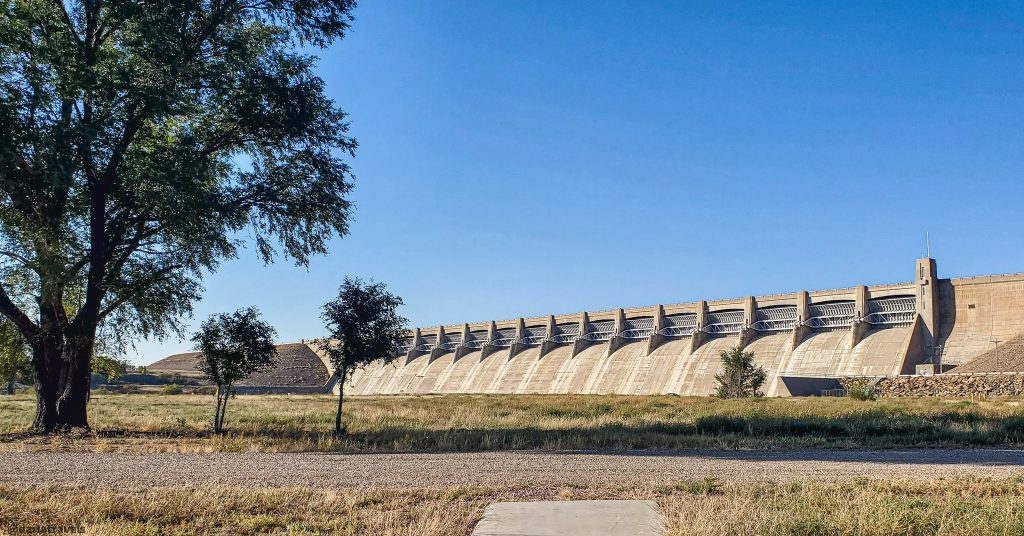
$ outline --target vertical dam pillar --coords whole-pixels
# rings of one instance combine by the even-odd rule
[[[693,353],[708,339],[709,335],[705,330],[707,322],[707,303],[704,299],[696,303],[696,329],[692,335],[690,353]]]
[[[492,345],[492,341],[496,338],[497,332],[496,323],[492,320],[489,325],[486,344],[481,349],[481,361],[497,349]]]
[[[661,330],[665,328],[665,319],[664,306],[659,304],[654,307],[653,318],[653,331],[648,340],[647,356],[649,355],[659,346],[664,342],[665,336],[661,334]]]
[[[793,333],[792,348],[795,349],[808,337],[812,330],[806,323],[809,318],[809,305],[810,303],[808,291],[798,291],[796,295],[797,318],[794,326]]]
[[[606,356],[610,355],[624,344],[624,340],[621,335],[621,333],[625,328],[625,318],[623,309],[620,308],[616,310],[613,329],[613,335],[609,341],[608,348],[605,354]]]
[[[555,334],[555,329],[556,323],[554,315],[549,315],[546,324],[545,338],[540,345],[539,358],[543,358],[549,351],[557,345],[550,340]]]
[[[582,312],[580,315],[579,336],[574,342],[571,357],[575,357],[577,355],[591,343],[582,337],[587,333],[587,330],[589,321],[589,317],[586,312]]]
[[[916,286],[916,311],[923,321],[924,332],[923,343],[925,347],[930,350],[934,348],[939,323],[937,278],[937,268],[935,259],[927,258],[917,259],[915,280]]]
[[[522,350],[527,347],[520,342],[526,335],[526,331],[524,319],[521,316],[517,321],[516,325],[515,340],[510,349],[509,356],[509,361]]]
[[[443,326],[439,326],[436,337],[434,348],[430,352],[428,363],[432,362],[447,352],[443,349],[446,335]]]
[[[868,301],[869,299],[867,286],[860,285],[855,288],[854,320],[851,329],[850,347],[853,348],[862,340],[871,326],[864,318],[870,313]]]
[[[471,352],[472,350],[466,346],[467,341],[469,341],[469,337],[470,329],[468,323],[464,323],[461,332],[461,345],[457,348],[455,357],[453,358],[457,361],[467,354]]]
[[[744,300],[743,304],[744,320],[744,324],[741,329],[739,347],[744,348],[759,334],[752,327],[757,320],[757,305],[754,296],[747,296]]]

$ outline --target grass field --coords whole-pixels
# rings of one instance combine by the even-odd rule
[[[0,397],[0,449],[80,449],[118,451],[460,451],[514,449],[676,449],[699,448],[753,449],[770,448],[861,448],[984,446],[1024,446],[1024,410],[1019,399],[950,400],[940,399],[885,399],[873,401],[827,398],[725,400],[666,396],[536,395],[510,396],[449,396],[353,398],[344,405],[350,435],[338,439],[331,434],[336,399],[326,395],[286,396],[239,396],[232,400],[227,415],[227,434],[210,435],[211,397],[192,395],[101,395],[90,403],[90,419],[95,433],[83,437],[51,439],[23,435],[33,416],[34,400],[31,396]]]
[[[1024,480],[992,481],[953,480],[918,483],[889,483],[885,482],[720,484],[714,481],[685,481],[652,488],[465,488],[407,490],[221,489],[152,489],[136,492],[7,486],[0,486],[0,533],[82,533],[90,535],[329,534],[385,536],[468,535],[488,503],[512,500],[561,500],[607,498],[656,499],[669,535],[827,535],[834,534],[883,535],[966,535],[989,534],[1018,535],[1024,532]]]

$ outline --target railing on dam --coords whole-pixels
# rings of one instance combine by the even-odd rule
[[[561,323],[554,326],[554,332],[548,340],[553,343],[561,344],[566,343],[572,343],[579,339],[579,323],[573,322],[571,323]]]
[[[897,296],[895,297],[873,299],[868,302],[869,313],[863,320],[870,324],[884,326],[898,326],[909,325],[913,322],[916,312],[916,298],[912,296]]]
[[[511,347],[516,341],[515,336],[516,332],[516,328],[504,328],[496,330],[495,337],[489,342],[489,346],[498,347]]]
[[[697,330],[697,315],[690,313],[666,315],[664,318],[664,326],[658,333],[668,337],[677,337],[690,336]]]
[[[794,305],[779,306],[762,308],[757,309],[755,314],[756,318],[755,322],[751,326],[752,329],[762,332],[773,332],[790,331],[794,328],[797,318],[797,307]]]
[[[433,334],[429,335],[421,335],[421,343],[417,346],[416,346],[415,350],[421,352],[428,352],[432,351],[436,347],[437,339],[437,334]]]
[[[601,320],[592,322],[588,324],[588,329],[582,338],[589,341],[608,341],[614,336],[614,320],[608,320]]]
[[[477,330],[475,331],[471,331],[467,339],[462,346],[466,348],[475,349],[479,349],[485,346],[487,342],[487,338],[488,330]]]
[[[720,311],[707,314],[707,324],[702,331],[712,334],[727,334],[738,333],[742,331],[744,324],[744,312],[741,310],[731,310],[727,311]]]
[[[396,348],[396,355],[404,355],[408,353],[412,348],[413,339],[410,337],[405,337],[402,341]]]
[[[457,349],[462,346],[462,334],[459,332],[455,332],[451,333],[445,333],[445,341],[438,347],[444,350],[449,351],[453,351]]]
[[[645,339],[651,336],[654,331],[654,317],[636,317],[634,318],[625,319],[622,330],[618,335],[624,339]]]
[[[525,332],[523,337],[518,340],[519,344],[528,345],[539,345],[546,339],[546,326],[540,325],[542,326],[529,326],[525,328]]]
[[[809,317],[804,324],[813,329],[828,329],[847,328],[853,325],[855,314],[855,301],[837,301],[809,305],[808,310]]]

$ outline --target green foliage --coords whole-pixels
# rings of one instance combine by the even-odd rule
[[[856,400],[867,401],[876,399],[875,389],[871,386],[869,378],[861,377],[848,377],[840,379],[840,383],[847,392],[847,396]]]
[[[760,389],[766,379],[767,375],[764,368],[754,363],[754,354],[750,352],[745,352],[738,346],[726,351],[722,351],[720,355],[723,367],[722,372],[716,374],[715,378],[717,385],[716,395],[721,398],[741,398],[762,396]]]
[[[104,376],[108,382],[116,380],[127,372],[129,365],[127,361],[104,355],[95,355],[91,361],[91,372]]]
[[[162,387],[161,393],[164,395],[179,395],[184,393],[182,387],[176,384],[169,384]]]
[[[0,319],[0,381],[3,388],[9,390],[13,389],[13,381],[29,382],[31,377],[31,364],[28,346],[14,324],[8,321]]]
[[[324,81],[314,74],[316,60],[306,47],[324,47],[346,35],[355,0],[215,1],[106,2],[26,0],[0,3],[0,252],[0,278],[15,272],[28,274],[26,288],[0,283],[0,313],[15,323],[27,340],[48,340],[43,349],[62,349],[52,355],[42,355],[45,391],[40,398],[49,402],[47,418],[58,417],[65,408],[84,419],[85,391],[80,390],[98,327],[105,326],[120,344],[137,335],[161,337],[182,331],[181,319],[202,292],[201,277],[238,253],[242,237],[251,236],[257,255],[268,262],[280,256],[304,265],[312,255],[326,253],[330,239],[348,233],[352,174],[346,161],[358,145],[348,134],[347,115],[324,94]]]
[[[208,380],[218,386],[230,386],[254,373],[275,366],[276,350],[273,340],[277,332],[271,326],[260,319],[258,309],[251,307],[231,313],[214,314],[201,324],[200,329],[192,338],[196,349],[203,353],[198,368]]]
[[[217,386],[217,407],[214,420],[214,430],[219,433],[222,429],[224,412],[233,384],[255,373],[274,366],[277,353],[273,340],[276,334],[274,328],[260,319],[258,309],[252,307],[229,313],[214,314],[201,324],[200,330],[191,338],[202,355],[198,368],[206,378]]]
[[[343,377],[355,369],[378,359],[393,360],[396,356],[395,348],[400,344],[407,331],[406,320],[397,313],[397,308],[403,304],[401,298],[389,293],[383,283],[366,283],[358,278],[345,278],[337,297],[323,306],[321,315],[330,334],[327,339],[320,341],[321,348],[335,367],[337,374]]]
[[[340,383],[339,400],[335,430],[340,434],[344,429],[341,423],[341,408],[344,384],[350,373],[357,368],[379,359],[389,362],[398,356],[396,350],[407,331],[406,320],[397,313],[397,308],[403,304],[402,299],[388,292],[384,283],[364,282],[360,279],[346,277],[341,286],[337,297],[323,306],[321,315],[329,332],[328,338],[319,341],[320,348],[332,363]]]

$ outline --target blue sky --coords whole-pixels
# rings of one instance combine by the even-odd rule
[[[349,114],[361,148],[352,163],[357,177],[353,231],[307,269],[283,263],[264,267],[250,250],[208,277],[192,326],[211,313],[256,304],[286,342],[324,334],[318,311],[346,274],[381,280],[407,301],[402,313],[418,326],[911,280],[914,259],[922,255],[927,230],[943,277],[1024,271],[1024,2],[769,2],[363,1],[350,37],[318,55],[328,92]],[[129,358],[144,364],[191,345],[175,340],[141,342]]]

